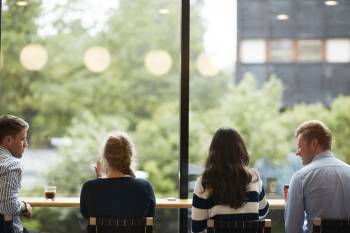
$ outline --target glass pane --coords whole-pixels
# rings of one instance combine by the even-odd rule
[[[44,184],[53,184],[57,186],[57,197],[79,196],[82,184],[87,180],[95,177],[94,166],[102,151],[102,147],[108,132],[120,130],[128,133],[135,144],[137,153],[137,176],[146,178],[153,184],[157,197],[178,197],[179,113],[179,98],[180,16],[181,2],[169,0],[112,1],[78,0],[65,1],[43,0],[28,1],[24,4],[9,0],[3,1],[2,24],[2,45],[3,67],[0,78],[1,114],[11,114],[23,117],[30,123],[29,146],[23,158],[24,171],[21,196],[44,196]],[[37,227],[32,230],[56,232],[80,232],[77,220],[79,210],[72,208],[54,208],[52,215],[45,215],[47,209],[39,209],[34,219],[28,223]],[[161,211],[157,214],[160,219],[166,219],[157,225],[156,232],[177,232],[177,209],[171,212]],[[192,25],[200,32],[201,28],[198,23],[199,11],[194,9],[191,16],[198,20]],[[200,48],[202,43],[201,36],[193,42]],[[66,223],[59,227],[51,222],[59,221]],[[68,229],[74,224],[74,229]]]
[[[236,1],[226,0],[218,1],[195,1],[199,4],[192,4],[191,13],[199,10],[201,17],[197,18],[191,17],[191,40],[190,44],[191,50],[191,56],[190,67],[196,67],[190,71],[190,104],[189,127],[189,198],[192,198],[195,184],[198,177],[202,173],[212,132],[217,125],[213,126],[210,122],[211,116],[211,111],[217,107],[228,84],[232,82],[236,52]],[[192,25],[196,23],[196,19],[201,26],[202,30]],[[205,59],[207,62],[202,62],[203,65],[199,66],[200,61]],[[191,224],[191,211],[188,219]]]
[[[326,41],[326,45],[327,51],[326,55],[327,59],[327,62],[334,63],[345,63],[350,62],[350,40],[348,39],[332,39]]]
[[[266,62],[266,44],[264,40],[243,40],[245,41],[241,41],[240,54],[240,56],[242,63],[262,63]]]
[[[337,38],[349,39],[348,17],[345,12],[350,6],[343,1],[338,1],[338,5],[333,8],[328,8],[323,1],[312,0],[304,1],[272,0],[238,0],[234,10],[227,14],[237,16],[237,36],[232,43],[237,43],[237,56],[232,77],[227,77],[228,72],[224,70],[213,78],[207,79],[207,90],[202,90],[203,86],[197,85],[191,86],[191,96],[198,92],[205,93],[199,98],[191,98],[190,126],[191,158],[190,174],[192,178],[189,187],[193,187],[196,173],[202,174],[209,151],[209,147],[215,133],[220,127],[233,127],[240,132],[250,155],[250,166],[258,170],[269,198],[283,200],[283,185],[289,183],[293,174],[303,167],[299,158],[295,153],[295,144],[294,129],[303,121],[311,119],[321,119],[331,128],[348,127],[345,119],[349,119],[350,113],[341,111],[350,105],[350,80],[346,72],[350,72],[350,67],[348,63],[333,64],[326,61],[326,40]],[[283,210],[273,210],[269,213],[273,223],[273,232],[284,232]],[[348,154],[349,148],[335,142],[333,150],[347,152],[338,156],[346,161],[350,161]],[[338,132],[334,139],[344,143],[343,135],[349,137],[349,133]],[[221,177],[222,180],[234,177],[228,175],[229,165]],[[229,47],[224,43],[217,43],[217,47],[226,47],[230,51]],[[226,10],[220,16],[225,19]],[[229,27],[222,26],[225,30],[230,31]],[[204,19],[206,24],[210,25],[210,21]],[[343,46],[344,51],[348,51],[347,46]],[[215,2],[211,4],[225,5]]]
[[[269,39],[267,51],[268,59],[274,63],[253,64],[245,63],[243,59],[236,61],[236,69],[235,84],[231,88],[231,92],[227,91],[228,97],[222,97],[221,103],[227,108],[211,119],[221,118],[222,125],[229,125],[238,128],[245,138],[251,154],[251,160],[255,167],[263,174],[266,190],[272,198],[280,195],[284,183],[289,181],[292,174],[301,167],[300,163],[294,155],[292,130],[303,120],[314,118],[321,119],[332,125],[337,124],[336,110],[332,108],[332,114],[326,110],[338,102],[348,106],[350,91],[349,87],[350,81],[346,72],[350,70],[349,61],[349,39],[350,35],[347,25],[349,16],[345,13],[350,6],[341,0],[337,6],[326,6],[322,1],[273,1],[237,0],[238,18],[237,24],[238,34],[237,41],[239,49],[244,46],[245,41],[261,40],[263,38]],[[254,30],[247,26],[256,21],[264,22],[269,30],[262,32],[258,29]],[[283,145],[287,147],[276,152],[262,152],[262,148],[269,150],[269,146],[279,145],[276,149]],[[277,142],[280,138],[274,137],[273,129],[277,129],[279,137],[284,133],[286,137],[284,141]],[[269,121],[274,121],[274,127],[266,128]],[[294,123],[287,123],[287,129],[283,122],[295,119]],[[256,10],[257,4],[261,4],[259,14]],[[270,132],[269,136],[259,136],[259,132],[265,134]],[[265,118],[270,112],[277,113]],[[250,56],[254,56],[256,51],[252,50]],[[291,58],[295,52],[295,62]],[[340,95],[345,95],[347,98],[341,99]],[[284,58],[287,59],[283,62],[277,62]],[[255,150],[256,146],[260,144],[259,149]],[[292,43],[297,44],[294,49]],[[347,112],[345,118],[350,117]],[[349,157],[345,156],[346,160],[349,161]],[[254,13],[250,8],[256,9]],[[339,38],[333,43],[334,38]],[[299,108],[299,112],[294,110]],[[332,61],[339,63],[330,63]],[[257,117],[260,112],[261,116]]]
[[[274,40],[270,41],[270,48],[269,53],[270,51],[270,56],[271,62],[293,62],[294,56],[294,52],[293,41],[291,40]]]
[[[321,62],[322,60],[322,44],[321,40],[299,40],[298,43],[298,61],[303,62]]]

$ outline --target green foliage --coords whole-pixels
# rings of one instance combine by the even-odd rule
[[[34,72],[27,72],[19,63],[19,55],[21,50],[26,44],[40,41],[36,33],[37,25],[36,27],[35,20],[40,10],[40,2],[34,2],[26,7],[20,7],[16,6],[16,1],[6,1],[6,10],[3,10],[2,15],[1,52],[3,56],[1,74],[0,104],[1,102],[0,114],[14,114],[22,116],[31,121],[31,119],[35,113],[35,111],[32,105],[32,94],[33,94],[30,83],[36,82],[41,79],[41,75]]]
[[[40,15],[40,1],[35,1],[24,8],[15,7],[15,1],[7,1],[8,9],[3,12],[2,49],[4,56],[4,66],[1,72],[1,113],[9,113],[23,116],[32,124],[31,145],[39,147],[46,146],[50,137],[69,137],[72,141],[72,145],[58,149],[62,160],[49,175],[50,182],[58,186],[59,195],[78,196],[83,182],[96,176],[92,168],[100,154],[103,143],[108,132],[115,130],[127,131],[136,144],[138,163],[138,168],[147,172],[158,196],[177,196],[178,190],[179,144],[179,89],[180,3],[175,1],[144,0],[132,1],[120,1],[120,7],[112,12],[103,32],[93,35],[82,24],[80,20],[66,22],[63,17],[71,10],[76,8],[77,0],[72,0],[59,5],[53,11],[60,16],[53,24],[58,34],[42,37],[38,36],[35,21]],[[253,76],[249,73],[239,84],[233,84],[231,75],[223,73],[212,78],[202,78],[195,69],[195,61],[203,49],[202,37],[203,31],[198,7],[192,6],[191,13],[191,22],[189,148],[190,162],[194,164],[203,164],[207,156],[208,147],[214,132],[220,127],[225,126],[235,127],[241,132],[251,156],[251,167],[259,159],[263,158],[278,165],[283,162],[288,152],[294,149],[294,128],[303,121],[310,119],[321,119],[334,131],[334,149],[341,157],[350,163],[350,145],[347,141],[350,137],[350,97],[338,97],[328,109],[321,104],[300,104],[281,112],[281,103],[283,88],[282,84],[276,77],[272,77],[259,89]],[[45,209],[35,209],[36,220],[24,222],[28,228],[60,233],[81,231],[77,221],[79,214],[77,209]],[[49,57],[46,67],[40,72],[26,71],[19,63],[18,56],[22,47],[31,42],[39,43],[46,47]],[[88,71],[84,65],[82,57],[86,49],[96,45],[105,47],[111,52],[112,58],[110,66],[105,72],[97,74]],[[168,74],[156,78],[146,70],[144,64],[145,55],[152,49],[164,49],[171,55],[173,64]],[[156,9],[169,8],[170,15],[158,14]],[[38,187],[31,192],[41,195]],[[168,217],[172,214],[164,213]]]
[[[325,122],[325,123],[329,122],[329,113],[326,107],[319,103],[314,103],[316,104],[308,104],[310,105],[303,104],[299,104],[281,113],[281,122],[282,126],[286,129],[288,129],[287,136],[287,141],[291,146],[292,144],[291,150],[295,150],[295,141],[294,132],[297,126],[303,122],[304,121],[313,119],[317,119]]]
[[[33,216],[35,216],[35,219],[22,219],[24,227],[31,230],[40,230],[40,232],[60,232],[64,233],[69,232],[73,232],[77,233],[82,232],[86,232],[84,229],[84,223],[86,227],[86,222],[82,218],[78,208],[39,208],[41,207],[33,209]]]
[[[281,102],[282,88],[282,83],[275,78],[271,78],[261,89],[257,90],[255,79],[250,74],[237,85],[230,85],[227,90],[220,99],[221,100],[219,106],[205,112],[200,112],[203,123],[208,131],[209,135],[213,135],[217,128],[225,126],[233,127],[239,130],[244,138],[251,156],[252,165],[258,158],[264,158],[272,160],[282,159],[288,149],[288,144],[285,140],[287,132],[285,128],[280,127],[279,118],[279,111]],[[206,142],[201,145],[209,144]]]
[[[341,96],[336,99],[333,102],[330,109],[330,116],[327,122],[329,126],[333,132],[334,145],[333,146],[336,153],[348,163],[350,163],[350,148],[349,144],[350,132],[350,116],[349,112],[350,106],[350,97]]]
[[[93,167],[95,166],[97,160],[100,156],[102,152],[102,147],[108,134],[113,131],[119,130],[124,131],[128,126],[128,121],[122,118],[105,116],[94,117],[90,112],[83,112],[81,116],[77,117],[72,120],[72,125],[68,131],[67,136],[72,139],[72,146],[62,147],[61,152],[62,159],[60,164],[58,164],[57,169],[53,170],[50,175],[52,183],[59,187],[61,195],[74,196],[79,196],[82,184],[88,179],[96,177]]]
[[[163,195],[176,195],[178,162],[179,146],[179,136],[178,105],[177,103],[168,103],[160,106],[154,113],[151,119],[141,120],[138,125],[134,134],[137,148],[138,148],[138,156],[141,169],[147,171],[154,186],[157,193]]]

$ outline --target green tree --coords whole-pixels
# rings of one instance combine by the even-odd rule
[[[59,187],[60,195],[78,195],[83,182],[95,175],[92,167],[98,157],[106,135],[110,130],[126,130],[135,142],[138,154],[139,168],[147,172],[158,196],[177,196],[178,190],[179,124],[179,91],[180,3],[155,0],[121,1],[119,8],[112,11],[104,31],[92,35],[90,29],[83,26],[81,20],[68,21],[64,18],[75,10],[80,2],[75,0],[57,5],[52,11],[59,16],[52,25],[58,33],[39,37],[35,20],[42,14],[40,1],[34,1],[25,8],[16,7],[16,1],[7,1],[7,9],[3,13],[3,46],[4,66],[1,72],[1,113],[10,113],[23,116],[31,122],[32,136],[32,145],[43,146],[51,136],[66,136],[72,139],[72,145],[59,150],[62,160],[50,174],[49,179]],[[190,162],[203,165],[213,133],[220,127],[229,126],[237,128],[242,134],[246,142],[251,158],[252,166],[259,159],[266,159],[276,164],[280,163],[294,147],[294,128],[303,121],[310,119],[319,119],[325,121],[334,132],[334,150],[350,162],[349,130],[350,115],[347,111],[350,106],[349,97],[338,97],[328,109],[321,104],[304,105],[300,104],[281,112],[282,83],[273,77],[259,89],[255,80],[249,73],[239,84],[234,85],[229,74],[221,73],[215,78],[202,78],[195,69],[195,62],[203,47],[202,38],[203,32],[198,5],[200,1],[192,6],[191,12],[190,115],[190,137],[189,146]],[[37,209],[38,221],[26,223],[45,231],[60,232],[80,231],[76,221],[79,215],[77,209],[48,210]],[[39,72],[26,71],[20,64],[18,58],[21,48],[28,43],[39,43],[46,47],[49,54],[49,60],[45,68]],[[82,56],[88,47],[97,45],[107,48],[113,57],[108,70],[98,74],[88,71],[83,62]],[[144,65],[145,54],[152,49],[165,49],[172,58],[173,64],[169,72],[161,77],[156,77],[148,72]],[[166,7],[170,11],[169,15],[158,14],[157,10]]]
[[[220,98],[220,103],[218,107],[207,111],[199,112],[199,117],[211,135],[220,127],[227,126],[234,127],[240,131],[247,145],[251,158],[252,165],[258,159],[264,158],[272,161],[283,158],[289,147],[285,140],[287,133],[286,129],[280,127],[279,119],[281,103],[282,90],[282,85],[280,81],[273,77],[267,82],[264,85],[261,89],[257,89],[254,77],[248,74],[238,85],[229,84],[227,92]],[[209,145],[206,141],[203,145]]]
[[[120,130],[123,131],[128,127],[129,121],[120,117],[100,116],[95,116],[88,112],[83,112],[81,116],[73,119],[72,124],[68,131],[67,136],[72,140],[72,144],[69,146],[62,147],[60,151],[61,158],[61,163],[57,165],[57,169],[53,170],[50,175],[50,182],[51,182],[59,187],[61,195],[74,196],[79,196],[82,184],[88,179],[96,177],[93,167],[95,166],[97,160],[102,154],[103,143],[104,143],[109,132]]]
[[[31,84],[40,80],[41,75],[36,72],[27,72],[20,63],[19,60],[21,50],[26,44],[40,42],[40,39],[37,35],[37,28],[35,21],[39,14],[41,5],[40,2],[34,2],[24,7],[19,7],[16,5],[16,1],[5,1],[2,14],[2,38],[1,51],[3,60],[2,61],[1,77],[0,102],[1,105],[0,114],[7,114],[11,113],[25,117],[29,122],[36,113],[35,108],[33,108],[32,101],[33,92]]]
[[[287,131],[287,135],[286,139],[290,145],[290,150],[295,152],[295,144],[296,144],[294,135],[296,127],[304,121],[313,119],[317,119],[325,122],[326,123],[331,121],[329,112],[325,106],[320,103],[313,104],[298,104],[292,107],[281,113],[280,120],[281,118],[281,126]]]
[[[81,111],[89,111],[95,115],[117,115],[130,119],[130,130],[134,130],[140,119],[150,118],[161,102],[173,101],[178,99],[179,74],[179,48],[180,44],[179,17],[180,7],[179,3],[143,0],[136,3],[121,1],[118,9],[114,9],[104,31],[93,36],[89,34],[89,29],[83,28],[79,19],[68,24],[64,19],[64,13],[55,23],[58,33],[45,38],[45,45],[52,56],[43,72],[41,81],[33,85],[34,95],[33,105],[39,114],[35,115],[32,128],[36,132],[34,141],[39,142],[48,135],[64,135],[66,129],[70,127],[71,119],[80,114]],[[112,58],[110,66],[105,72],[98,74],[92,73],[85,68],[82,57],[86,49],[96,45],[105,47],[111,52]],[[170,53],[173,63],[172,67],[168,74],[158,78],[151,74],[145,69],[144,59],[148,51],[154,49],[164,49]],[[199,23],[198,9],[193,9],[191,17],[194,30],[191,35],[191,39],[196,45],[191,52],[194,57],[202,50],[202,27]],[[157,12],[158,7],[167,7],[172,14],[162,15]],[[67,2],[67,8],[74,8],[74,2]],[[67,15],[70,11],[66,9]],[[60,7],[58,11],[63,11]]]
[[[344,159],[348,163],[350,163],[350,147],[349,143],[350,133],[350,115],[348,110],[350,109],[350,96],[341,96],[336,98],[331,105],[330,110],[331,111],[329,119],[327,122],[332,131],[333,131],[334,145],[333,145],[335,153],[340,157]]]

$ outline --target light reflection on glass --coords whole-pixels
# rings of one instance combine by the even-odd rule
[[[106,48],[95,46],[97,47],[91,47],[86,50],[84,54],[84,62],[86,67],[92,72],[96,73],[100,73],[106,70],[110,64],[111,60],[111,57],[109,52]]]
[[[46,64],[48,59],[48,55],[46,49],[40,45],[38,44],[29,44],[24,47],[21,51],[20,56],[20,61],[24,68],[31,71],[38,71],[44,68]]]
[[[17,1],[16,4],[18,6],[27,6],[28,4],[28,2],[26,1]]]
[[[171,57],[167,51],[163,50],[153,50],[149,52],[148,52],[145,58],[145,65],[148,71],[152,74],[157,76],[161,76],[169,72],[170,69],[172,65],[172,61]]]
[[[219,73],[219,69],[215,66],[208,55],[204,53],[201,53],[196,62],[196,66],[201,75],[206,76],[208,77],[217,75]]]

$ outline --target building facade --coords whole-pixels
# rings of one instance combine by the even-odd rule
[[[310,103],[321,102],[328,106],[336,96],[343,95],[350,95],[350,0],[331,1],[315,0],[237,0],[237,21],[238,27],[236,77],[238,83],[246,73],[253,73],[259,87],[273,75],[280,79],[284,85],[283,106],[290,106],[297,103]]]

